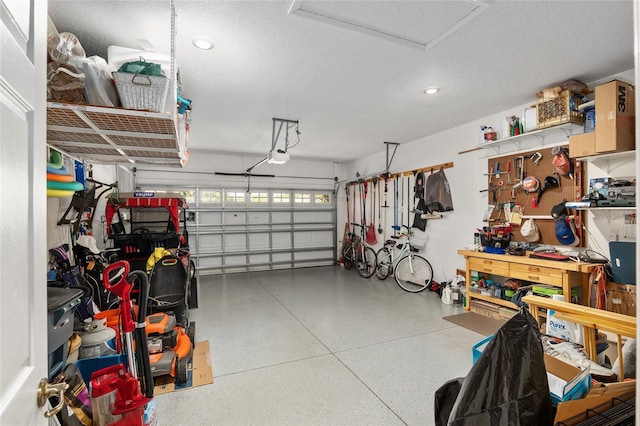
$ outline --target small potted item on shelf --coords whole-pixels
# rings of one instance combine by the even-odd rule
[[[493,127],[481,125],[481,143],[496,141],[498,138],[497,132],[493,129]]]

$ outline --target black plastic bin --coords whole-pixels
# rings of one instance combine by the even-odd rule
[[[65,365],[68,351],[68,341],[73,332],[74,318],[74,313],[80,302],[81,297],[84,293],[82,289],[66,287],[57,287],[47,286],[47,309],[48,315],[47,319],[48,331],[48,369],[49,379],[51,379],[61,372]]]

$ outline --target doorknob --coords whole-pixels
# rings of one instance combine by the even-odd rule
[[[38,407],[43,407],[49,398],[53,396],[57,396],[59,400],[58,404],[53,408],[45,412],[45,417],[49,418],[61,411],[64,405],[64,391],[68,388],[68,384],[64,382],[56,384],[49,384],[46,378],[42,378],[39,384],[37,399]]]

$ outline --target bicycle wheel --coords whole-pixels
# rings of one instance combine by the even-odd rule
[[[384,247],[381,247],[376,254],[377,266],[375,272],[377,278],[381,280],[385,280],[389,276],[390,272],[391,260],[391,254],[388,248]]]
[[[422,291],[429,286],[433,278],[433,270],[429,262],[423,257],[416,255],[409,255],[399,261],[394,271],[396,280],[399,286],[405,291],[415,293]]]
[[[343,254],[343,264],[345,268],[345,269],[350,270],[352,267],[354,262],[353,261],[353,243],[349,243],[344,249]]]
[[[365,246],[363,253],[362,248],[358,251],[356,258],[356,265],[357,271],[360,276],[364,278],[370,278],[374,273],[376,269],[376,253],[371,247]]]

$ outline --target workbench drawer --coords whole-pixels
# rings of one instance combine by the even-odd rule
[[[511,277],[533,282],[553,285],[561,287],[563,280],[563,273],[560,269],[548,268],[534,265],[516,264],[511,264],[510,269],[510,275]]]
[[[469,261],[469,269],[472,270],[486,273],[491,274],[503,276],[509,276],[509,263],[502,261],[498,261],[489,259],[475,258],[471,258]]]

